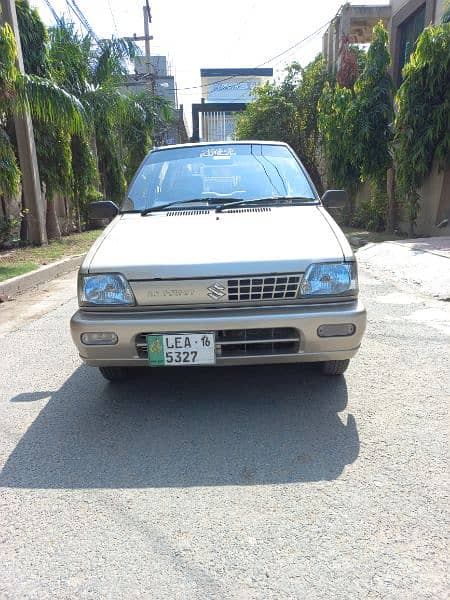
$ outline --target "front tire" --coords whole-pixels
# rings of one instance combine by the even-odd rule
[[[116,382],[123,381],[129,378],[130,374],[130,370],[125,367],[99,367],[100,372],[104,378],[111,382]]]
[[[329,376],[333,376],[340,375],[344,374],[348,367],[350,362],[350,358],[345,360],[333,360],[327,361],[322,363],[322,373]]]

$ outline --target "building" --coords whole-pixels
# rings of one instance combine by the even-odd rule
[[[263,85],[273,77],[273,68],[220,68],[218,69],[201,69],[202,103],[192,105],[193,134],[191,140],[194,142],[231,140],[235,139],[236,114],[244,110],[246,106],[252,99],[252,92],[254,88]]]
[[[444,0],[391,0],[391,9],[392,11],[389,26],[391,45],[392,67],[392,71],[394,82],[398,87],[401,83],[401,74],[403,66],[408,62],[410,55],[414,49],[415,43],[419,35],[428,24],[433,23],[439,23],[443,17],[444,9]]]
[[[340,51],[343,43],[358,44],[366,44],[371,42],[373,27],[381,20],[387,28],[391,15],[391,6],[387,4],[381,5],[354,5],[347,3],[340,8],[322,37],[322,52],[328,68],[330,72],[336,73],[339,68],[340,56]]]
[[[172,108],[173,114],[173,124],[169,127],[163,127],[157,132],[155,142],[158,145],[166,145],[184,143],[188,141],[187,128],[184,115],[183,106],[178,104],[177,90],[175,77],[171,71],[171,65],[169,64],[166,56],[156,55],[150,57],[142,56],[136,56],[134,63],[134,74],[130,75],[125,85],[126,90],[135,92],[148,91],[167,100]]]

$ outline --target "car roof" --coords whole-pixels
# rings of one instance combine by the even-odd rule
[[[252,144],[271,145],[275,145],[289,147],[287,143],[278,141],[256,140],[242,140],[238,141],[229,141],[207,142],[203,142],[169,145],[152,148],[151,152],[164,150],[184,148],[202,146],[210,146],[243,145]]]

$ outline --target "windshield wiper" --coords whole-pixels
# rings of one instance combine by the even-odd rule
[[[242,202],[242,199],[230,198],[203,197],[201,198],[197,198],[172,202],[147,208],[141,211],[141,215],[144,216],[150,213],[155,212],[162,211],[166,210],[171,207],[174,207],[186,204],[204,202],[209,204],[209,202],[221,203],[224,202]]]
[[[263,202],[280,202],[285,201],[286,205],[292,205],[292,200],[309,201],[314,201],[316,198],[302,197],[276,196],[274,197],[258,198],[256,199],[240,200],[222,205],[223,206],[216,207],[215,212],[221,212],[230,208]]]

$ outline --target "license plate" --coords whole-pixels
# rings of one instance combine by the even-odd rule
[[[215,338],[214,333],[178,333],[176,334],[155,334],[147,336],[148,357],[151,366],[182,366],[215,364]]]

